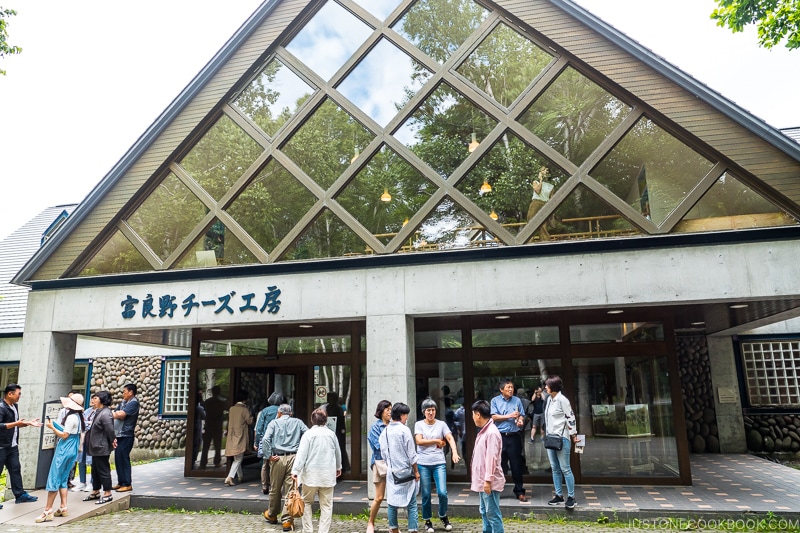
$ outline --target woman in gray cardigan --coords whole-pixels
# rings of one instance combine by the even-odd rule
[[[93,491],[83,501],[97,500],[96,504],[102,504],[112,501],[111,489],[112,485],[109,457],[116,444],[112,413],[109,407],[112,400],[109,391],[100,391],[91,396],[90,405],[96,409],[92,425],[85,440],[88,455],[92,456],[92,477]],[[103,495],[99,494],[102,485]]]

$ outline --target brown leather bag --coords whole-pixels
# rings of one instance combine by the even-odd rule
[[[298,488],[297,480],[294,478],[292,486],[286,497],[286,502],[285,506],[286,512],[291,518],[298,518],[303,516],[305,504],[304,500]]]

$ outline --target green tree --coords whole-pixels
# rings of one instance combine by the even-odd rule
[[[786,39],[786,48],[793,49],[800,47],[800,0],[716,0],[719,7],[712,12],[711,18],[717,21],[718,26],[730,28],[733,32],[741,32],[746,25],[757,24],[759,44],[767,48],[772,48]]]
[[[23,48],[8,44],[7,40],[8,36],[7,23],[5,19],[18,14],[13,9],[5,9],[0,5],[0,58],[2,58],[6,55],[20,54]],[[0,68],[0,75],[6,75],[6,71]]]

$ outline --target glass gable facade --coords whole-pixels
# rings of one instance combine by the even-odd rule
[[[695,146],[691,136],[643,112],[645,106],[620,92],[578,61],[539,38],[535,28],[508,24],[509,18],[489,2],[443,0],[339,2],[328,0],[283,41],[275,44],[255,74],[243,82],[198,131],[195,141],[172,158],[164,175],[154,177],[137,205],[116,224],[76,273],[82,276],[157,270],[505,246],[529,246],[544,242],[640,237],[652,234],[700,232],[798,223],[703,146]]]

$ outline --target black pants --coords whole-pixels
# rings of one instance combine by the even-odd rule
[[[501,461],[507,461],[510,466],[512,478],[514,482],[514,487],[513,491],[515,496],[524,495],[525,491],[523,484],[522,441],[518,432],[513,433],[502,433],[502,452]]]
[[[221,451],[222,431],[220,427],[219,432],[213,432],[206,428],[206,431],[203,435],[203,443],[200,463],[201,469],[207,466],[209,450],[212,443],[213,442],[215,453],[213,461],[215,466],[220,466],[221,462]]]
[[[19,459],[19,450],[17,446],[5,448],[0,448],[0,474],[2,471],[3,467],[7,468],[9,484],[15,497],[18,498],[24,493],[23,484],[21,476],[21,467]]]
[[[95,492],[99,491],[102,488],[106,492],[110,492],[112,487],[111,473],[109,460],[111,456],[107,455],[102,456],[92,456],[92,487]]]

